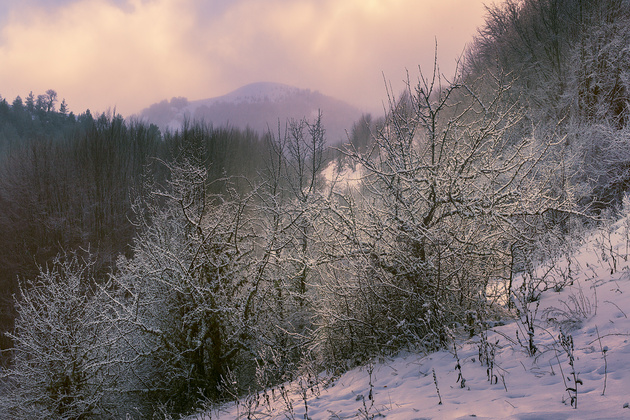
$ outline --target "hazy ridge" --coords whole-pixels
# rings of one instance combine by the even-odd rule
[[[153,104],[141,111],[137,116],[143,121],[157,125],[162,130],[179,130],[186,119],[210,123],[215,126],[231,126],[243,129],[249,128],[261,133],[271,130],[277,131],[278,121],[283,125],[288,119],[312,118],[317,115],[318,109],[322,111],[329,144],[346,140],[346,132],[350,130],[354,122],[360,118],[362,111],[345,102],[319,92],[278,83],[260,82],[246,85],[227,94],[217,97],[193,101],[180,97]]]

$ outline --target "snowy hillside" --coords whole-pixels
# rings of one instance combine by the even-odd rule
[[[519,314],[482,334],[458,339],[450,349],[430,354],[404,354],[390,360],[379,360],[336,377],[303,378],[246,399],[217,408],[195,418],[230,419],[304,419],[307,409],[309,419],[471,419],[630,419],[630,264],[627,260],[630,237],[630,222],[627,216],[615,224],[603,227],[588,236],[584,244],[569,257],[539,268],[536,278],[549,287],[537,300],[521,301]],[[527,338],[531,326],[531,341]]]
[[[278,83],[260,82],[246,85],[222,96],[194,101],[189,101],[185,98],[176,98],[151,105],[139,114],[140,119],[157,125],[162,129],[178,130],[186,119],[211,123],[215,126],[231,126],[243,129],[248,127],[262,133],[270,129],[277,130],[278,120],[283,124],[288,119],[297,119],[306,118],[311,120],[317,115],[318,109],[322,111],[328,140],[331,144],[346,139],[346,132],[361,115],[361,111],[344,102],[318,92]]]
[[[265,82],[259,82],[246,85],[231,92],[225,95],[213,98],[191,102],[187,109],[188,110],[194,109],[204,105],[207,106],[222,102],[238,104],[241,103],[279,102],[300,93],[301,89],[284,84]]]

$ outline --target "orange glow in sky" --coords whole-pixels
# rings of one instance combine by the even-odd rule
[[[396,89],[402,89],[407,70],[416,77],[419,64],[426,71],[431,71],[436,37],[441,70],[448,76],[453,72],[455,62],[482,23],[485,11],[482,0],[23,0],[19,2],[0,0],[0,94],[10,102],[19,94],[23,99],[31,90],[36,95],[54,88],[66,100],[71,110],[78,113],[88,108],[95,112],[103,112],[115,107],[117,112],[127,116],[163,99],[180,96],[193,100],[222,95],[246,84],[259,81],[279,82],[319,91],[346,101],[366,111],[377,112],[386,96],[383,75]]]

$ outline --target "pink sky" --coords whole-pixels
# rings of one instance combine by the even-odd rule
[[[222,95],[246,84],[259,81],[279,82],[314,90],[342,99],[367,111],[377,111],[386,97],[383,76],[399,91],[408,69],[412,79],[417,78],[419,64],[427,73],[432,67],[435,42],[437,37],[441,70],[449,76],[453,71],[455,61],[482,23],[485,11],[482,0],[54,0],[0,0],[0,94],[11,102],[18,95],[25,97],[31,90],[36,95],[54,88],[75,113],[88,108],[97,113],[113,108],[126,116],[163,99],[180,96],[193,100]]]

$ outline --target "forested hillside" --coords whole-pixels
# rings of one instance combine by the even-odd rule
[[[536,277],[536,267],[566,255],[566,244],[578,240],[585,225],[603,222],[624,199],[630,178],[628,120],[630,9],[627,1],[510,0],[488,8],[487,18],[453,76],[440,74],[438,61],[403,92],[386,91],[390,111],[378,120],[366,115],[356,122],[346,144],[333,151],[326,149],[326,118],[321,115],[282,121],[265,133],[209,126],[190,120],[178,131],[168,132],[114,115],[69,114],[53,90],[39,97],[0,102],[0,277],[4,293],[2,318],[4,361],[0,407],[14,418],[139,418],[187,414],[201,406],[239,398],[295,378],[315,382],[321,369],[338,374],[375,356],[442,349],[459,336],[481,334],[490,322],[518,314],[518,304],[535,302],[536,297],[512,286],[516,275]]]
[[[628,164],[627,129],[629,113],[630,80],[628,74],[630,63],[630,11],[628,2],[624,0],[593,1],[537,0],[533,1],[509,0],[489,7],[485,23],[466,54],[464,74],[469,78],[480,77],[496,68],[513,78],[515,87],[511,96],[527,109],[527,124],[534,129],[553,130],[564,139],[565,147],[563,152],[574,165],[567,171],[568,181],[585,189],[582,194],[595,198],[598,206],[619,205],[621,197],[628,186]]]
[[[0,104],[0,223],[3,234],[0,239],[0,282],[2,289],[1,327],[4,332],[12,330],[13,294],[18,292],[17,279],[33,278],[60,253],[89,253],[95,258],[95,269],[100,278],[105,278],[120,254],[129,255],[136,230],[132,218],[132,203],[143,196],[147,177],[159,184],[168,176],[166,162],[173,162],[186,153],[194,154],[200,164],[206,168],[213,182],[208,191],[225,192],[228,177],[233,176],[229,183],[242,189],[250,188],[244,178],[255,179],[264,164],[264,142],[258,133],[193,124],[185,125],[181,131],[162,133],[156,127],[134,122],[125,122],[120,115],[102,115],[95,119],[89,110],[77,116],[67,113],[63,107],[56,109],[56,94],[51,89],[34,104],[30,94],[25,105],[19,96],[10,106],[5,99]],[[3,350],[10,346],[7,336],[2,334]],[[7,353],[3,353],[3,360],[7,360]]]

